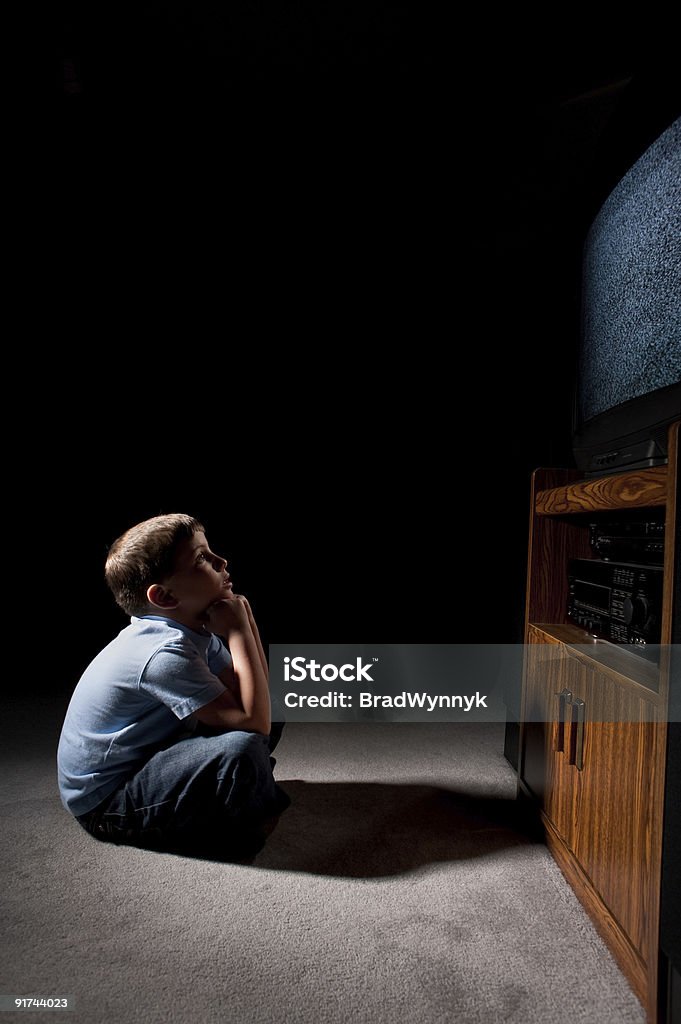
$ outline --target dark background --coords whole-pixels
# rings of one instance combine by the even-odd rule
[[[45,518],[38,534],[53,548],[60,607],[78,624],[59,661],[56,684],[67,693],[95,652],[124,624],[101,580],[107,545],[129,525],[158,512],[185,511],[203,519],[213,548],[228,557],[236,588],[249,595],[267,642],[513,642],[521,639],[530,475],[537,465],[571,465],[572,402],[579,312],[579,267],[585,231],[604,198],[637,156],[678,114],[678,91],[663,36],[622,42],[571,20],[536,40],[537,24],[470,22],[445,24],[399,4],[219,5],[178,3],[104,8],[74,3],[63,7],[59,107],[57,307],[64,338],[43,363],[48,401],[37,459],[46,489],[38,508]]]

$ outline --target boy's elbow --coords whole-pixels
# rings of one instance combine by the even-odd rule
[[[236,716],[229,714],[225,716],[224,724],[226,728],[232,730],[237,729],[245,731],[257,733],[265,736],[269,736],[271,729],[271,722],[268,718],[261,715],[249,715],[243,712],[240,716]]]
[[[252,731],[261,734],[265,736],[269,736],[271,729],[271,722],[269,719],[259,718],[253,718],[251,726],[244,726],[248,731]]]
[[[227,692],[195,713],[195,717],[206,726],[222,731],[239,730],[254,732],[268,736],[271,730],[271,714],[269,709],[258,708],[248,711],[234,706],[235,702],[233,697]]]

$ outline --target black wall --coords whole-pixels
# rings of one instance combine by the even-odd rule
[[[625,154],[664,116],[667,92],[650,66],[627,51],[581,47],[580,58],[521,43],[511,46],[459,30],[452,36],[401,7],[376,4],[297,7],[285,17],[266,5],[234,7],[228,15],[207,5],[145,5],[108,12],[75,3],[65,8],[63,50],[69,83],[61,97],[59,318],[93,353],[85,388],[48,388],[51,426],[35,458],[51,484],[42,538],[78,535],[58,578],[65,614],[75,608],[81,632],[64,654],[58,683],[69,690],[83,666],[123,622],[100,580],[106,546],[128,525],[157,512],[183,510],[203,518],[212,545],[231,559],[235,584],[251,597],[265,641],[510,642],[521,639],[530,473],[537,465],[569,465],[581,242],[592,211]],[[74,355],[62,347],[45,360],[44,376],[73,365]],[[628,98],[645,91],[646,104]]]

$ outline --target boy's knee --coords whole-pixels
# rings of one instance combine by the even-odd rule
[[[267,743],[267,737],[261,734],[242,731],[236,731],[224,734],[223,753],[223,758],[230,761],[234,759],[242,761],[250,761],[256,765],[269,764],[269,751]]]
[[[257,732],[234,731],[225,734],[229,739],[232,746],[240,752],[246,753],[253,752],[257,752],[266,748],[267,744],[267,737]]]
[[[221,764],[218,774],[218,790],[231,814],[253,814],[259,812],[262,804],[274,796],[274,782],[266,736],[255,733],[240,732],[230,734],[230,741],[224,745]]]

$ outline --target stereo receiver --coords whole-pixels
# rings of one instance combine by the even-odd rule
[[[594,636],[620,644],[630,644],[640,647],[660,643],[663,569],[658,566],[584,559],[574,559],[569,562],[569,582],[568,617]]]
[[[662,565],[664,557],[664,521],[646,519],[642,520],[590,523],[590,544],[595,553],[603,560],[621,562]]]

